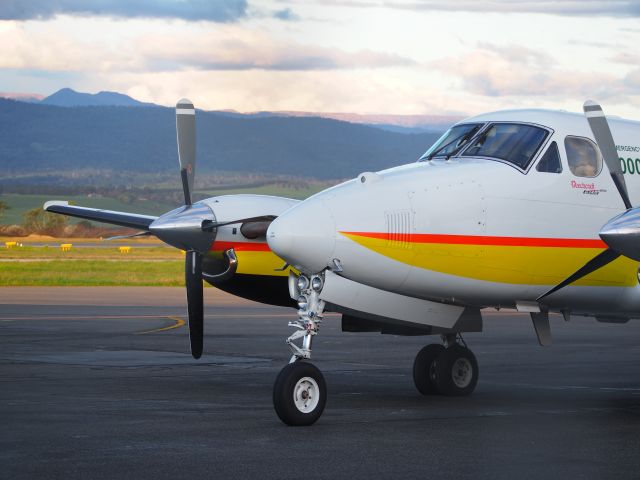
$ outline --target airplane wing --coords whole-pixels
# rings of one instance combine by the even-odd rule
[[[136,229],[147,231],[149,230],[149,226],[157,217],[125,212],[98,209],[76,206],[72,206],[66,201],[49,201],[44,204],[44,210],[50,212],[57,213],[80,218],[95,221]]]

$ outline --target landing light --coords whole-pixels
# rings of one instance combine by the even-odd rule
[[[309,280],[306,276],[302,275],[301,274],[298,278],[297,283],[298,290],[303,291],[307,289],[309,285]]]
[[[311,286],[314,291],[318,292],[322,289],[323,285],[323,281],[321,277],[319,276],[313,276],[311,280]]]

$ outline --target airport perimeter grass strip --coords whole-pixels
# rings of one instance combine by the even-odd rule
[[[23,262],[15,261],[0,262],[0,286],[184,286],[184,263],[183,259],[171,260],[157,260],[153,261],[128,259],[121,261],[115,261],[107,259],[99,260],[77,260],[73,261],[52,259],[40,261],[36,260]]]
[[[35,259],[51,260],[55,259],[62,260],[91,260],[106,259],[121,260],[125,262],[143,259],[148,260],[152,259],[163,260],[178,260],[184,258],[184,254],[179,250],[174,248],[161,246],[155,247],[140,247],[133,245],[128,253],[120,253],[118,244],[112,247],[95,247],[73,246],[69,251],[62,251],[59,245],[46,247],[38,246],[30,246],[7,248],[0,248],[0,261],[7,259],[13,259],[17,260],[26,259],[30,260]]]

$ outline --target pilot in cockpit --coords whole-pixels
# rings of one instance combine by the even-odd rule
[[[598,158],[597,153],[592,145],[584,139],[576,137],[567,137],[565,140],[565,145],[569,167],[573,174],[580,177],[592,177],[596,175],[598,168]]]

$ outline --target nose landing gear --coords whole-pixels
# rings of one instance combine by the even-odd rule
[[[295,321],[289,322],[289,326],[296,328],[294,332],[286,341],[293,354],[289,364],[283,368],[276,379],[273,391],[273,403],[277,414],[284,423],[291,426],[307,426],[313,424],[322,414],[326,404],[327,392],[325,380],[320,370],[312,364],[306,361],[311,358],[311,349],[313,338],[318,333],[325,304],[319,297],[324,283],[323,274],[313,275],[310,279],[301,275],[298,280],[299,303],[298,317]],[[301,345],[295,345],[294,340],[302,339]]]
[[[419,392],[424,395],[435,394],[440,394],[448,396],[462,396],[471,394],[476,386],[479,374],[478,364],[474,354],[465,346],[457,342],[456,334],[443,336],[445,345],[436,344],[426,345],[417,355],[414,362],[413,373],[414,383]]]

